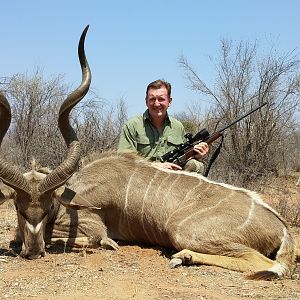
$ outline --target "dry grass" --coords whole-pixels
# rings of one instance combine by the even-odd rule
[[[300,172],[295,172],[288,175],[278,177],[270,179],[266,184],[263,190],[263,197],[265,201],[273,207],[286,219],[288,223],[292,226],[300,227],[300,187],[296,187],[296,185]]]

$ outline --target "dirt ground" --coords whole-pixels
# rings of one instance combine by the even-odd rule
[[[172,250],[136,245],[120,244],[120,250],[116,251],[96,249],[78,249],[72,250],[62,247],[49,247],[45,257],[37,260],[26,260],[19,257],[15,246],[9,244],[13,240],[16,223],[16,215],[12,203],[5,203],[0,208],[0,299],[101,299],[186,299],[190,300],[223,299],[300,299],[300,265],[297,265],[296,271],[292,278],[272,281],[253,281],[245,279],[243,274],[216,267],[206,266],[199,266],[181,267],[174,269],[169,269],[169,259],[172,254]],[[299,227],[292,227],[293,235],[298,241],[300,234]],[[295,189],[292,193],[293,202],[299,200],[299,192]]]

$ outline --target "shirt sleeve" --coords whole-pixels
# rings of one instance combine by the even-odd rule
[[[134,137],[133,131],[131,127],[130,127],[128,123],[126,123],[123,127],[120,134],[120,137],[118,145],[118,152],[137,152],[137,143],[135,138]]]

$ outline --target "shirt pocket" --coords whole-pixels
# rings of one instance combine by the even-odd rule
[[[147,156],[150,152],[152,147],[152,144],[149,138],[144,136],[140,136],[139,138],[138,136],[136,140],[137,144],[137,151],[143,155]]]
[[[167,139],[167,143],[168,147],[173,147],[175,148],[184,142],[183,138],[181,136],[171,135],[173,136],[168,136]]]

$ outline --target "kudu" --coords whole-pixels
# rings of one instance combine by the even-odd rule
[[[38,173],[35,169],[23,175],[0,158],[0,176],[5,184],[1,189],[1,202],[13,197],[17,211],[20,236],[23,243],[22,255],[29,258],[35,258],[45,255],[45,239],[50,238],[54,241],[58,239],[76,243],[87,241],[114,249],[118,249],[118,244],[113,240],[133,241],[173,248],[180,252],[173,255],[170,263],[172,267],[184,264],[207,264],[250,273],[249,278],[256,279],[264,279],[287,276],[292,273],[294,265],[294,243],[284,220],[254,192],[229,185],[211,181],[201,175],[180,171],[174,171],[160,168],[132,153],[107,152],[100,155],[73,175],[80,157],[77,137],[69,122],[69,112],[84,96],[88,90],[91,78],[90,71],[84,52],[84,44],[85,29],[79,44],[79,54],[83,77],[80,87],[70,94],[61,107],[59,114],[59,127],[69,150],[66,160],[48,175]],[[1,141],[9,127],[10,119],[10,109],[6,98],[1,95]]]

